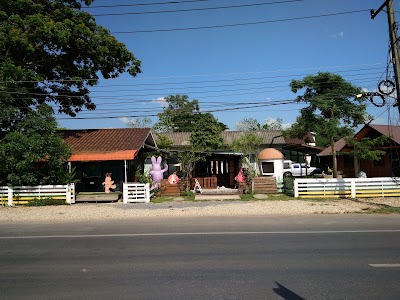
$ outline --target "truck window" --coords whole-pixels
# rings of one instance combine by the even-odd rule
[[[297,169],[298,167],[299,169],[299,165],[293,165],[293,168]]]

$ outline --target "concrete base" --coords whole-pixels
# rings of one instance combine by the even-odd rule
[[[75,201],[78,202],[115,202],[119,200],[122,196],[121,193],[117,192],[111,193],[106,193],[102,192],[100,193],[77,193]]]
[[[239,195],[238,194],[226,195],[220,195],[200,194],[196,194],[195,196],[195,200],[239,200],[241,199]]]

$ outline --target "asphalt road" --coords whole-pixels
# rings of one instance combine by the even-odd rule
[[[142,219],[123,221],[58,224],[0,224],[0,299],[224,299],[400,299],[400,216],[354,215],[313,215],[309,216],[272,216],[266,217]]]

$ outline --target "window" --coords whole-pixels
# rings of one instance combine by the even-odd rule
[[[268,173],[274,173],[274,163],[272,162],[262,162],[262,170],[263,174]]]

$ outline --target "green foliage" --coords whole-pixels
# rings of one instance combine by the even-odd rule
[[[201,111],[200,110],[198,100],[194,99],[195,100],[190,101],[188,95],[180,95],[172,95],[165,97],[165,101],[167,105],[163,110],[163,112],[158,114],[159,121],[153,127],[156,131],[161,132],[186,132],[191,131],[194,120],[193,121],[193,116]]]
[[[386,152],[382,150],[372,148],[383,145],[389,140],[388,136],[383,135],[373,139],[365,137],[358,141],[358,140],[353,137],[345,138],[348,145],[353,147],[353,150],[349,153],[359,159],[370,161],[377,161],[381,159],[381,158]]]
[[[201,117],[197,116],[197,119],[193,127],[192,132],[190,138],[190,142],[194,149],[201,151],[207,151],[220,149],[223,145],[223,139],[221,135],[222,128],[220,124],[214,116],[211,113],[201,114]]]
[[[375,147],[384,145],[388,141],[391,139],[387,136],[383,135],[373,139],[365,137],[358,141],[355,137],[350,137],[346,138],[346,142],[349,146],[353,148],[352,151],[344,153],[345,154],[354,156],[354,175],[357,176],[360,171],[360,160],[372,161],[376,161],[380,160],[384,156],[386,152],[382,150],[378,149],[374,149]]]
[[[193,147],[189,147],[183,151],[178,153],[178,158],[177,156],[178,161],[181,165],[183,176],[180,183],[183,187],[183,189],[187,192],[189,192],[190,188],[190,181],[192,176],[192,172],[196,163],[200,161],[204,161],[205,159],[205,154],[201,152],[198,152],[193,149]]]
[[[43,206],[60,205],[66,205],[65,200],[58,199],[54,199],[51,197],[46,197],[42,198],[36,198],[30,201],[25,205],[30,206]]]
[[[250,133],[248,134],[244,134],[235,139],[231,144],[230,147],[233,151],[243,153],[243,155],[248,156],[252,154],[257,154],[259,150],[260,146],[262,142],[262,138],[258,136],[255,134]]]
[[[3,0],[0,5],[0,76],[0,109],[2,113],[0,119],[0,129],[9,131],[11,127],[25,116],[32,108],[47,102],[55,103],[58,107],[58,111],[73,116],[84,108],[91,110],[96,108],[89,96],[89,87],[97,85],[100,75],[104,78],[113,78],[126,71],[133,76],[140,72],[140,61],[106,29],[96,24],[95,19],[88,13],[80,10],[82,3],[88,5],[93,1],[67,0],[45,0],[41,1],[21,0]]]
[[[303,92],[295,98],[298,103],[305,103],[306,107],[302,108],[300,112],[301,113],[297,120],[285,134],[292,137],[302,138],[306,137],[308,132],[315,132],[317,136],[317,143],[320,136],[324,139],[325,147],[329,144],[332,149],[333,163],[333,174],[335,178],[337,174],[337,168],[336,155],[334,147],[334,143],[343,137],[351,134],[354,128],[366,122],[370,118],[366,112],[366,97],[355,97],[359,94],[363,94],[361,89],[344,80],[341,76],[327,72],[321,72],[316,75],[311,75],[307,76],[301,80],[293,80],[290,84],[293,93]]]
[[[283,181],[284,187],[283,185],[284,193],[287,195],[293,196],[294,194],[294,182],[295,178],[293,177],[287,177],[283,179]]]
[[[261,125],[256,119],[252,118],[244,118],[243,120],[237,123],[236,124],[236,129],[239,131],[251,131],[272,130],[282,130],[282,121],[284,121],[280,118],[277,118],[276,120],[269,118],[265,121],[265,123]]]
[[[252,189],[252,184],[253,180],[257,173],[254,167],[251,163],[251,157],[253,156],[255,157],[259,150],[260,146],[262,142],[262,138],[254,134],[250,133],[246,134],[240,136],[231,143],[230,147],[233,151],[243,153],[242,169],[246,179],[246,183],[249,189],[250,193]]]
[[[204,114],[200,113],[199,101],[195,99],[190,101],[188,95],[171,95],[165,98],[167,105],[163,110],[163,112],[158,114],[159,120],[153,127],[154,130],[160,132],[192,132],[196,130],[197,124],[205,124],[207,120],[212,122],[221,129],[219,131],[227,130],[227,126],[215,119],[211,120],[209,113]]]
[[[65,180],[68,176],[68,172],[66,166],[66,161],[71,154],[71,150],[66,144],[63,139],[56,134],[57,124],[52,114],[51,108],[46,105],[40,105],[37,110],[32,110],[27,113],[26,117],[15,125],[13,131],[9,132],[5,136],[0,142],[0,185],[11,185],[15,186],[24,185],[37,185],[66,183]]]
[[[150,128],[152,123],[151,119],[148,117],[145,117],[141,118],[134,118],[132,119],[128,122],[127,126],[131,128]]]
[[[149,183],[151,187],[153,183],[153,181],[151,176],[148,172],[147,174],[142,173],[141,169],[139,167],[136,171],[135,176],[137,179],[139,183],[145,183],[143,184]]]
[[[171,147],[173,144],[173,143],[166,134],[158,133],[156,132],[155,134],[157,139],[156,140],[157,145],[158,149],[164,150],[171,149]],[[152,156],[157,157],[161,156],[164,160],[165,152],[161,151],[150,151],[149,153],[148,151],[147,157],[149,158]]]

